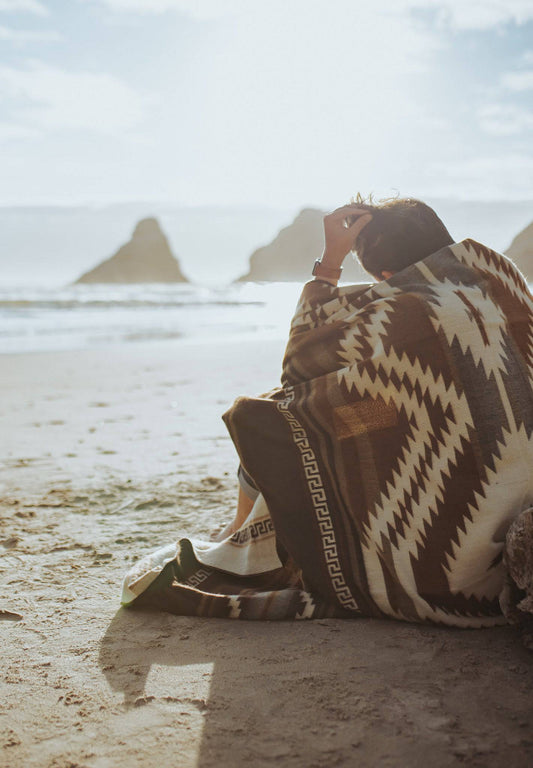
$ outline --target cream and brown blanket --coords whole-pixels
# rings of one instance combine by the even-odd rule
[[[255,618],[311,618],[317,616],[382,616],[460,626],[487,626],[503,620],[498,599],[505,578],[501,551],[511,522],[533,503],[533,301],[523,277],[509,260],[470,239],[436,252],[420,262],[375,285],[335,287],[317,281],[306,284],[293,320],[283,366],[282,387],[265,397],[240,398],[224,417],[243,466],[262,492],[251,517],[239,532],[219,546],[183,539],[139,563],[125,578],[123,603],[151,604],[178,613]]]

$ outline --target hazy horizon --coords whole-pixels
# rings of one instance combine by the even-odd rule
[[[129,239],[138,220],[150,216],[156,217],[169,241],[172,250],[188,278],[197,283],[228,283],[247,271],[249,256],[258,248],[270,243],[281,229],[289,225],[302,208],[319,206],[307,205],[294,209],[272,208],[257,206],[244,207],[177,206],[168,203],[152,204],[138,202],[91,206],[0,206],[0,285],[20,285],[29,282],[45,285],[58,286],[72,282],[85,271],[109,257]],[[500,251],[505,250],[517,234],[533,220],[533,200],[509,202],[435,200],[428,200],[443,219],[456,240],[473,237]]]

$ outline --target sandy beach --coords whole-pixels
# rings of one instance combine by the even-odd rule
[[[51,768],[102,768],[113,765],[153,767],[170,764],[191,767],[282,765],[308,768],[338,766],[501,766],[521,768],[533,762],[531,675],[533,660],[511,628],[464,631],[371,620],[255,624],[119,610],[120,581],[126,568],[137,558],[186,531],[204,536],[231,517],[236,489],[236,456],[220,416],[238,394],[265,392],[278,382],[284,340],[181,342],[1,356],[0,595],[3,681],[0,692],[0,765]]]

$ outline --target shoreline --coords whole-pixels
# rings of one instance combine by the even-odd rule
[[[6,489],[23,491],[28,485],[38,487],[69,478],[75,484],[103,471],[109,475],[130,473],[147,478],[168,475],[173,467],[195,474],[201,466],[211,465],[214,472],[225,472],[237,463],[237,457],[220,416],[238,395],[259,393],[270,389],[279,382],[284,343],[281,339],[239,339],[198,344],[193,341],[155,345],[132,344],[86,350],[26,353],[0,356],[4,369],[0,384],[0,417],[4,425],[4,445],[0,461],[4,467],[2,485]],[[40,476],[45,468],[46,478]]]
[[[23,349],[19,351],[7,350],[0,350],[0,360],[9,357],[19,357],[25,355],[48,355],[82,353],[87,352],[104,354],[109,352],[131,349],[132,353],[138,353],[147,348],[162,349],[168,349],[192,346],[209,346],[215,344],[213,336],[191,336],[187,334],[177,335],[156,338],[136,339],[132,340],[116,339],[108,341],[82,345],[73,342],[73,346],[68,346],[57,348]],[[230,345],[252,342],[277,342],[285,344],[288,333],[288,326],[286,332],[282,333],[278,330],[259,330],[237,331],[216,337],[217,346],[226,344]]]
[[[0,354],[18,354],[26,352],[94,350],[141,344],[160,345],[187,343],[199,344],[230,343],[237,340],[261,337],[266,339],[281,338],[286,339],[292,315],[302,288],[300,283],[272,283],[210,288],[198,286],[175,292],[168,285],[155,284],[96,286],[96,292],[84,289],[78,294],[71,289],[51,291],[48,296],[21,292],[20,296],[5,294],[0,302],[1,331],[0,336]]]

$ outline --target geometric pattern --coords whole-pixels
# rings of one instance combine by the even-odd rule
[[[503,548],[508,529],[533,506],[533,301],[522,275],[508,259],[471,239],[446,247],[375,285],[334,287],[316,280],[305,285],[292,324],[282,370],[282,387],[262,397],[240,397],[223,417],[242,461],[271,516],[262,511],[231,538],[235,565],[246,554],[247,572],[201,566],[188,539],[160,550],[126,575],[128,599],[180,614],[263,620],[331,617],[386,616],[404,620],[475,627],[504,622],[498,599],[504,586]],[[275,535],[275,570],[261,567],[261,543]]]
[[[359,610],[357,604],[346,583],[341,569],[334,529],[328,509],[327,499],[322,482],[317,461],[304,429],[295,417],[290,413],[289,406],[293,398],[293,390],[288,386],[285,400],[277,402],[277,407],[289,424],[294,442],[299,450],[311,500],[318,524],[322,545],[322,552],[334,591],[342,607],[355,611]]]
[[[270,517],[267,517],[250,523],[233,534],[229,540],[233,545],[240,546],[244,546],[261,538],[270,537],[275,535],[274,527]]]
[[[523,277],[509,259],[470,239],[444,248],[376,285],[334,287],[316,280],[305,286],[293,320],[283,365],[282,388],[262,398],[240,398],[224,417],[241,459],[266,500],[278,538],[302,570],[304,582],[320,596],[354,612],[461,626],[484,626],[502,621],[498,598],[503,582],[502,550],[506,530],[520,512],[533,504],[533,301]]]
[[[182,583],[186,584],[188,586],[196,588],[203,582],[212,575],[212,571],[210,571],[204,568],[200,568],[197,570]]]

